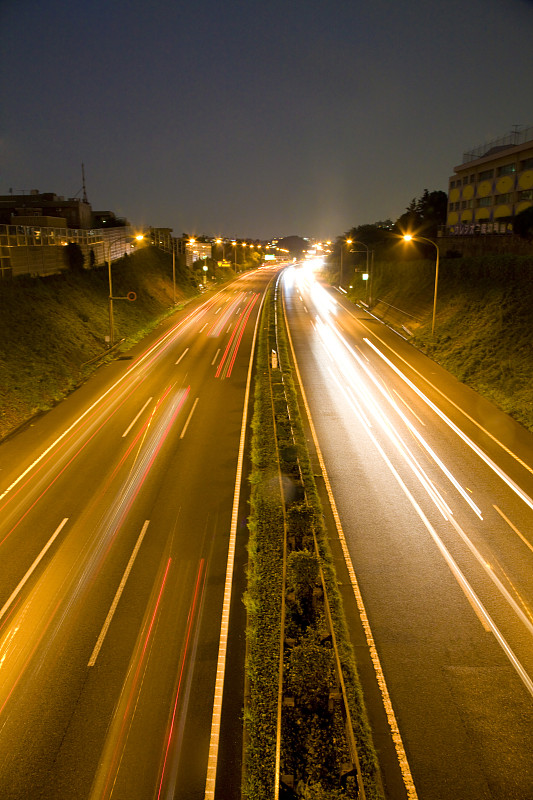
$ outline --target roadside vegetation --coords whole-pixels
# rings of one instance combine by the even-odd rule
[[[107,267],[84,269],[80,267],[47,277],[23,277],[1,280],[0,285],[0,438],[37,413],[48,410],[88,377],[102,362],[86,364],[105,351],[109,325],[108,302],[109,288]],[[172,257],[154,247],[148,247],[112,263],[113,296],[122,297],[133,291],[137,296],[135,301],[119,300],[114,303],[115,340],[125,339],[121,349],[125,350],[143,337],[174,311]],[[181,270],[176,266],[176,299],[178,308],[198,294],[199,288],[191,270]],[[216,271],[216,280],[227,280],[234,272],[226,269]]]
[[[327,610],[320,575],[322,570],[344,677],[366,798],[380,798],[377,764],[348,633],[308,452],[291,370],[281,311],[278,307],[278,338],[275,334],[274,299],[270,293],[264,305],[257,355],[253,428],[248,586],[245,598],[248,619],[247,640],[245,719],[244,798],[274,797],[276,769],[276,741],[282,597],[286,604],[284,636],[280,773],[284,777],[285,795],[313,800],[357,797],[357,769],[350,761],[342,703],[335,668],[334,649],[326,620]],[[283,593],[284,536],[286,531],[288,554],[286,562],[287,582]],[[280,365],[270,368],[269,361],[272,350],[276,350]],[[278,457],[281,468],[285,509],[277,469]]]
[[[533,432],[533,257],[513,255],[491,255],[480,258],[445,258],[440,259],[435,336],[430,335],[436,259],[375,261],[372,290],[372,304],[374,312],[409,336],[412,343],[466,384],[491,401]],[[362,281],[362,272],[355,272],[352,266],[350,297],[354,302],[366,302],[368,289]]]

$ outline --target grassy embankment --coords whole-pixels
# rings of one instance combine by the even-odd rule
[[[343,790],[340,777],[348,757],[341,706],[337,698],[333,648],[327,632],[324,600],[317,577],[322,564],[349,701],[367,800],[380,798],[376,761],[340,597],[290,368],[286,336],[282,324],[283,313],[278,308],[278,344],[274,337],[273,302],[271,295],[265,303],[257,355],[253,426],[248,588],[245,599],[248,614],[246,671],[248,687],[245,715],[245,742],[244,797],[252,799],[274,796],[277,702],[284,525],[282,500],[276,468],[278,453],[284,478],[285,494],[290,496],[285,520],[288,540],[285,642],[282,729],[281,775],[291,775],[299,797],[314,800],[355,797],[355,777],[349,777]],[[269,353],[278,347],[282,369],[272,369],[273,416],[269,375]],[[320,557],[315,552],[313,529],[317,538]]]
[[[108,299],[109,289],[107,268],[70,272],[43,278],[24,277],[0,282],[0,438],[36,413],[48,409],[82,382],[96,366],[83,367],[84,363],[106,350],[105,337],[109,332]],[[154,248],[145,248],[134,255],[113,263],[113,294],[119,298],[134,290],[138,298],[133,302],[121,300],[114,303],[115,338],[125,340],[122,350],[138,341],[173,311],[172,257]],[[197,293],[188,273],[184,275],[177,270],[177,303],[182,304]]]
[[[533,432],[533,255],[529,257],[519,256],[489,256],[482,258],[440,259],[435,337],[431,337],[435,261],[375,262],[372,296],[406,312],[403,318],[383,303],[376,305],[376,312],[395,323],[403,322],[412,334],[412,343],[466,384],[490,400]],[[355,300],[365,300],[365,288],[358,274],[354,279],[350,297]]]

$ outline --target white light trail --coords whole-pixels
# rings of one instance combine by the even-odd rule
[[[529,508],[533,510],[533,499],[528,495],[497,465],[456,425],[409,379],[369,340],[366,337],[364,340],[393,370],[446,424],[451,429],[484,461],[487,466],[504,481],[507,485]]]

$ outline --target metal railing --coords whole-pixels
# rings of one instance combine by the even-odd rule
[[[60,228],[31,225],[3,224],[0,228],[0,277],[27,275],[48,275],[61,272],[68,268],[64,247],[71,242],[79,245],[84,257],[84,267],[89,268],[102,266],[107,262],[108,254],[112,262],[131,252],[134,240],[131,227],[125,227],[94,229],[80,229]]]
[[[515,130],[504,136],[490,141],[476,147],[468,151],[463,153],[463,164],[477,159],[489,154],[491,151],[502,150],[520,145],[533,140],[533,125],[519,130]]]

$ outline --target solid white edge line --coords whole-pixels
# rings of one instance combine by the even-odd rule
[[[497,505],[493,504],[493,507],[509,526],[518,536],[527,547],[533,552],[533,546],[525,537],[520,531],[511,521]]]
[[[57,537],[67,522],[69,518],[64,518],[47,543],[26,573],[10,596],[0,611],[0,619],[2,618],[13,601],[23,587],[42,559]]]
[[[490,458],[488,454],[479,446],[434,403],[405,375],[366,337],[364,338],[367,343],[379,356],[441,419],[449,428],[455,432],[468,447],[479,456],[490,469],[504,481],[511,490],[527,505],[533,510],[533,500],[511,477]],[[496,443],[530,472],[533,474],[533,469],[523,462],[485,429],[478,424],[478,428],[486,433]],[[461,412],[470,419],[465,411]],[[458,409],[459,407],[452,403]]]
[[[247,424],[247,413],[250,391],[256,339],[265,293],[264,294],[258,311],[251,350],[244,403],[233,503],[228,553],[221,626],[217,666],[214,699],[204,800],[214,800],[217,767],[223,691],[225,674],[232,583],[237,531],[239,502]]]
[[[298,365],[286,315],[285,298],[283,293],[283,305],[287,332],[295,369],[312,436],[338,534],[356,602],[381,694],[384,707],[391,732],[408,800],[418,800],[417,794],[399,729],[370,625],[342,526],[323,457],[314,425]]]
[[[122,435],[122,438],[125,438],[128,434],[139,418],[149,404],[153,398],[154,397],[150,397],[136,416]]]
[[[495,436],[491,433],[459,406],[447,395],[420,372],[405,358],[398,353],[373,330],[366,325],[364,321],[351,312],[351,310],[343,306],[344,310],[372,336],[380,342],[385,348],[391,352],[413,372],[469,421],[469,422],[475,426],[531,474],[533,474],[533,468],[522,459]],[[372,342],[368,341],[369,345],[382,355]],[[380,322],[383,322],[378,317],[374,317]],[[387,356],[382,356],[385,360]]]
[[[95,663],[103,643],[114,614],[127,580],[149,524],[150,520],[146,520],[137,541],[110,608],[87,666],[92,667]]]
[[[140,366],[154,351],[175,334],[177,330],[187,322],[188,317],[185,317],[142,355],[136,363],[131,367],[101,395],[64,431],[0,494],[0,501],[22,481],[29,472],[36,466],[95,408],[121,383],[128,378],[134,376],[132,370]],[[210,300],[206,300],[192,312],[190,316],[206,310],[205,307],[225,290],[221,288]]]
[[[193,406],[188,416],[184,426],[180,435],[180,439],[183,439],[185,435],[191,419],[196,408],[196,406],[199,400],[198,396],[194,402]]]

